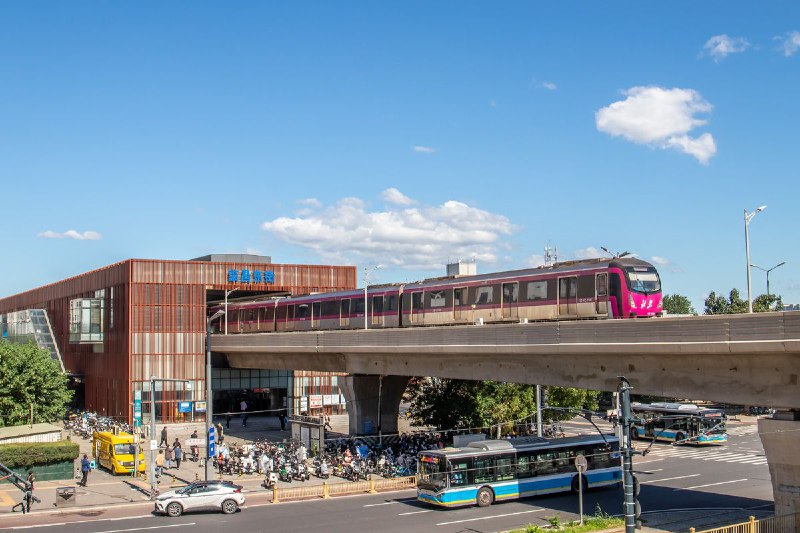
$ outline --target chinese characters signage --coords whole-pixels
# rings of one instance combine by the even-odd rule
[[[275,276],[273,271],[267,271],[243,269],[241,270],[232,269],[228,271],[227,283],[267,284],[275,284]]]

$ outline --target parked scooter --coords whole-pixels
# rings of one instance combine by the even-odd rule
[[[266,474],[264,484],[265,488],[269,489],[273,489],[277,486],[278,478],[278,473],[270,471]]]

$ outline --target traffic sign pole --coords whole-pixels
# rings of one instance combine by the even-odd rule
[[[586,458],[582,455],[578,455],[575,459],[575,466],[578,473],[579,512],[580,520],[580,524],[582,527],[584,518],[583,507],[583,485],[582,480],[584,472],[586,472],[588,465]]]

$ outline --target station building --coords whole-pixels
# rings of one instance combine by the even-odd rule
[[[130,259],[15,295],[0,299],[0,330],[4,338],[15,343],[31,340],[48,350],[70,376],[75,390],[77,407],[132,423],[135,418],[148,425],[150,418],[151,377],[155,376],[155,409],[158,422],[204,421],[206,402],[206,324],[209,305],[232,299],[294,295],[356,289],[357,274],[354,266],[274,264],[270,257],[238,254],[220,254],[185,261]],[[303,398],[324,396],[338,399],[331,407],[339,406],[337,376],[329,373],[293,372],[258,369],[230,369],[224,357],[212,358],[212,385],[215,413],[238,409],[238,400],[248,399],[249,410],[276,409],[299,410]]]

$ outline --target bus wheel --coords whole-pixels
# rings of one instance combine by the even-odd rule
[[[479,507],[486,507],[491,505],[494,501],[494,495],[492,490],[488,487],[483,487],[477,492],[476,502]]]
[[[571,491],[576,494],[578,493],[580,488],[579,485],[578,475],[573,477],[571,485]],[[588,480],[586,476],[581,474],[582,482],[582,490],[585,492],[588,488]]]
[[[633,426],[632,428],[631,426],[631,437],[634,439],[640,439],[640,435],[639,430],[637,427]]]

